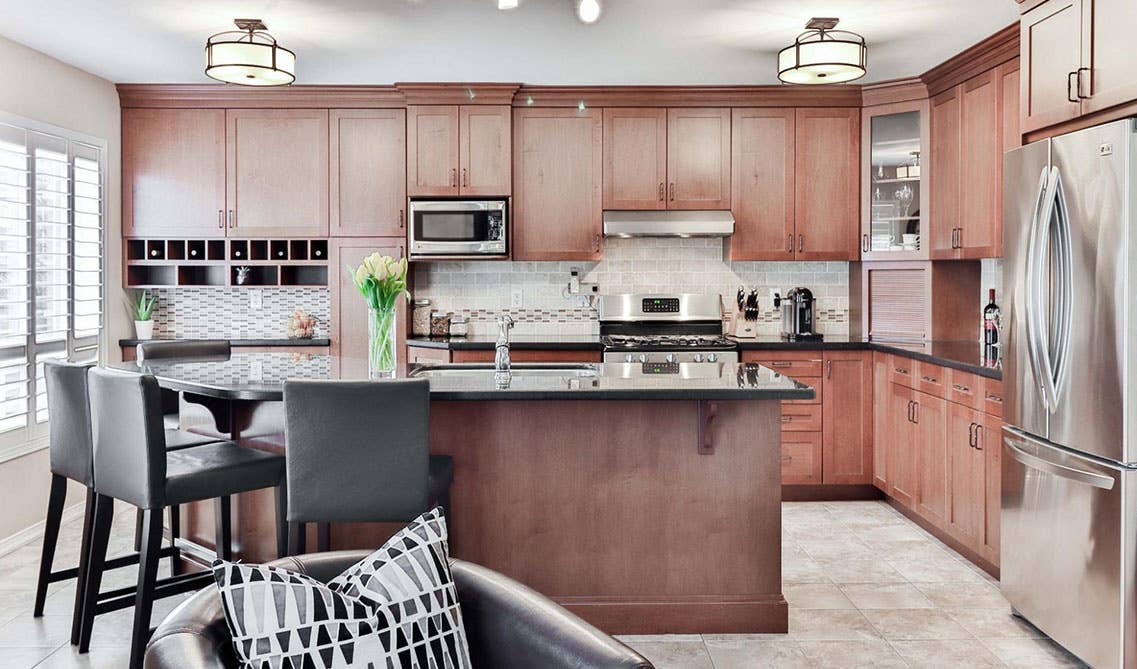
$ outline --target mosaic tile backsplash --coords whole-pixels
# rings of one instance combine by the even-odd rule
[[[295,309],[303,309],[316,318],[315,338],[328,338],[330,310],[330,294],[327,288],[200,288],[181,287],[155,290],[159,300],[154,317],[156,338],[286,339],[286,320]],[[252,292],[259,293],[262,301],[261,308],[251,308]]]

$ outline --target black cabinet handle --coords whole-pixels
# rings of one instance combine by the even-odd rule
[[[660,202],[664,201],[665,197],[665,186],[664,182],[660,182],[658,189],[658,198]]]
[[[1072,71],[1068,73],[1067,80],[1067,100],[1072,103],[1079,103],[1079,98],[1075,97],[1072,88],[1073,79],[1078,76],[1078,71]]]
[[[804,250],[804,235],[799,235],[798,238],[798,252],[803,252]]]
[[[1092,73],[1091,72],[1090,68],[1080,67],[1076,72],[1076,94],[1079,99],[1088,99],[1092,95],[1083,95],[1082,92],[1083,87],[1082,84],[1082,72]],[[1092,87],[1092,79],[1091,81],[1091,89]]]

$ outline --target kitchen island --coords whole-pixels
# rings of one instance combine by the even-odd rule
[[[414,367],[407,374],[431,379],[430,451],[453,456],[451,551],[454,556],[488,566],[530,585],[610,633],[767,633],[787,630],[787,606],[781,592],[780,400],[812,398],[812,389],[753,364],[642,366],[638,364],[572,365],[515,365],[507,384],[496,378],[490,365]],[[227,436],[251,447],[284,452],[282,382],[289,378],[333,378],[332,369],[356,369],[360,361],[334,360],[322,355],[236,354],[224,360],[123,363],[116,368],[153,373],[163,387],[183,391],[182,425],[198,432]],[[234,536],[237,555],[250,562],[271,559],[275,547],[272,493],[258,492],[237,499]],[[332,548],[375,547],[396,528],[389,526],[336,524],[332,529]],[[202,545],[212,545],[212,512],[206,507],[184,510],[183,535]],[[381,457],[382,435],[375,435],[376,457]]]

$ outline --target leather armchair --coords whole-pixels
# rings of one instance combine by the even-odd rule
[[[477,669],[528,669],[534,667],[549,669],[652,669],[653,665],[638,653],[529,588],[486,568],[459,560],[451,560],[451,566],[459,597],[473,665]],[[234,669],[239,667],[217,591],[213,588],[205,588],[172,612],[156,629],[146,650],[144,666],[148,669]],[[272,564],[303,573],[326,582],[366,555],[368,551],[342,551],[285,558]]]

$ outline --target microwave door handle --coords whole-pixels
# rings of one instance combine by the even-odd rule
[[[1042,397],[1043,406],[1049,411],[1048,399],[1043,387],[1044,372],[1039,353],[1038,330],[1037,324],[1040,308],[1036,305],[1038,277],[1037,243],[1039,235],[1040,220],[1049,184],[1049,167],[1044,167],[1041,171],[1035,205],[1029,229],[1024,290],[1025,294],[1024,307],[1025,314],[1026,344],[1033,380]]]
[[[1005,434],[1003,439],[1013,458],[1025,467],[1073,481],[1081,483],[1105,490],[1112,490],[1116,482],[1114,478],[1101,474],[1053,462],[1023,450],[1018,444],[1027,443],[1028,440]]]

